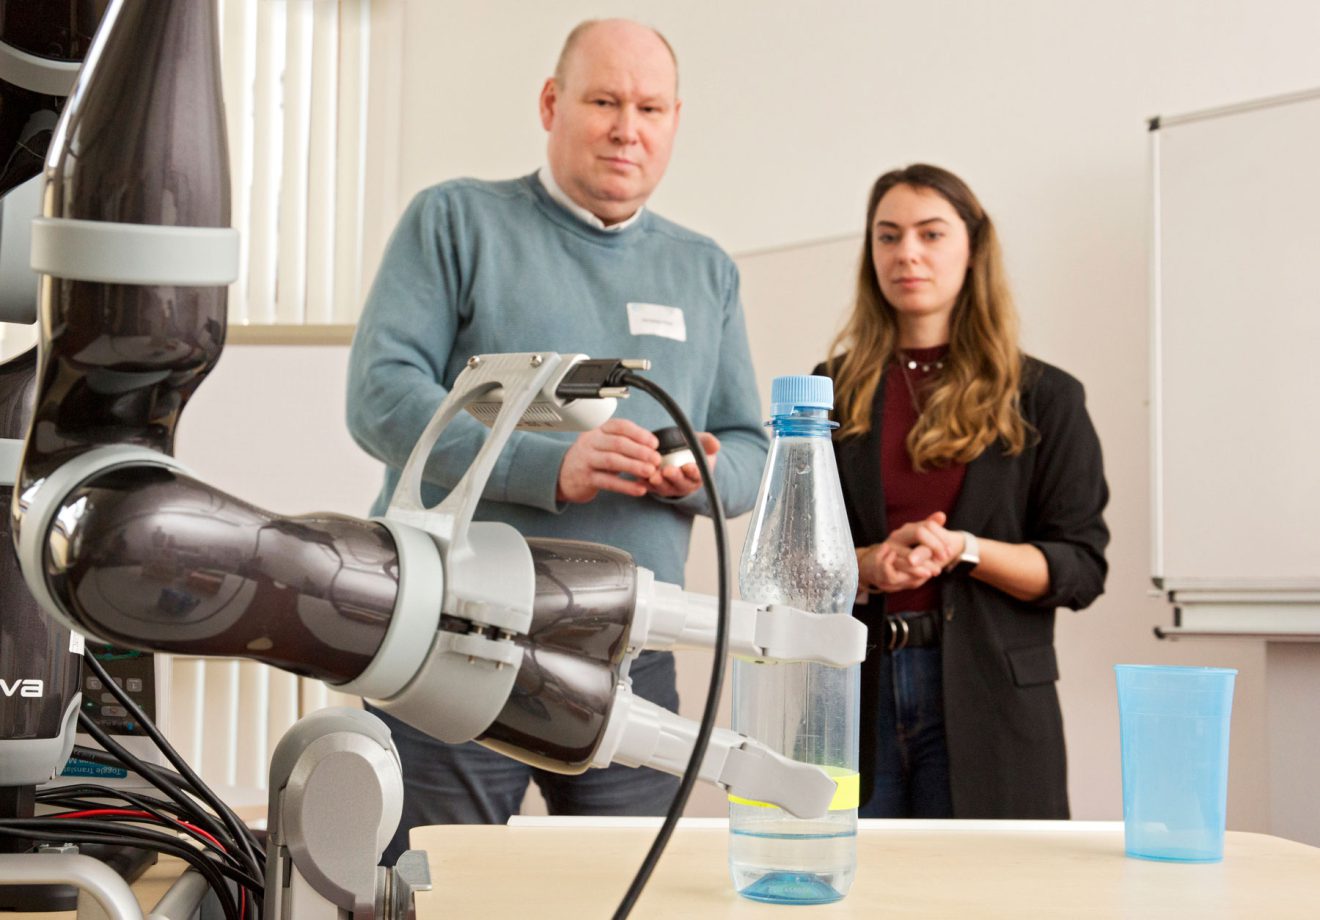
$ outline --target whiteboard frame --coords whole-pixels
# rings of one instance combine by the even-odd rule
[[[1157,588],[1164,588],[1163,576],[1164,566],[1164,465],[1162,433],[1163,417],[1163,375],[1161,242],[1162,237],[1160,193],[1160,147],[1159,118],[1150,120],[1149,173],[1149,200],[1151,204],[1149,280],[1150,318],[1149,342],[1150,404],[1149,419],[1151,514],[1151,565],[1152,581]]]
[[[1312,89],[1194,111],[1172,116],[1155,116],[1148,120],[1149,145],[1150,257],[1150,402],[1151,576],[1154,586],[1168,593],[1169,601],[1177,605],[1184,597],[1189,608],[1213,602],[1212,598],[1223,595],[1236,606],[1272,605],[1289,602],[1281,597],[1320,592],[1320,578],[1260,579],[1168,578],[1161,574],[1164,570],[1165,509],[1163,430],[1163,330],[1160,171],[1161,129],[1227,116],[1320,99],[1320,87]],[[1320,627],[1313,633],[1308,623],[1303,629],[1304,634],[1320,634]]]
[[[1159,129],[1214,118],[1243,113],[1295,103],[1310,101],[1320,98],[1320,87],[1317,88],[1215,107],[1172,116],[1156,116],[1150,119],[1148,124],[1153,135],[1158,133]]]

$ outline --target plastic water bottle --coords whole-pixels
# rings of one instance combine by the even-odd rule
[[[761,663],[736,659],[733,668],[733,727],[796,760],[820,765],[838,779],[838,791],[827,815],[818,820],[800,820],[773,806],[730,797],[730,868],[735,889],[746,898],[773,903],[826,903],[846,896],[856,870],[860,665],[842,669],[808,663]],[[772,444],[740,565],[741,598],[758,603],[781,603],[818,613],[850,615],[859,576],[831,443],[833,388],[830,378],[811,376],[776,377],[772,384]]]

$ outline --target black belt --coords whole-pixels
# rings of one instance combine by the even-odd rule
[[[940,645],[941,635],[941,619],[938,611],[931,610],[914,613],[904,613],[884,616],[880,647],[883,652],[893,652],[906,648],[932,647]]]

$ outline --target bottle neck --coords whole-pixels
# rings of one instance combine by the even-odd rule
[[[838,423],[830,420],[826,409],[812,409],[797,407],[790,413],[773,415],[768,425],[775,436],[802,437],[817,437],[828,439],[832,430],[838,427]]]

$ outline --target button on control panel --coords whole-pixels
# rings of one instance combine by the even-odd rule
[[[156,718],[156,696],[155,663],[150,653],[97,644],[89,641],[86,647],[86,654],[93,655],[113,680],[144,713],[153,723]],[[82,682],[82,710],[111,735],[144,736],[140,723],[130,712],[88,668],[84,667]]]

